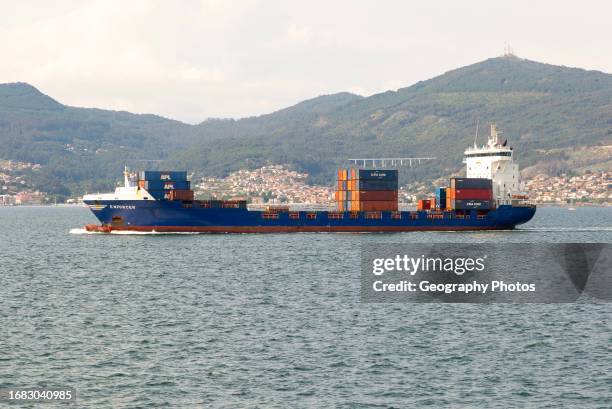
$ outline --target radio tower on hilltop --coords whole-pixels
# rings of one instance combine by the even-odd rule
[[[515,53],[514,55],[514,50],[508,42],[504,43],[504,51],[503,56],[506,57],[516,57]]]

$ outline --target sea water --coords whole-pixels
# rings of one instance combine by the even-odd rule
[[[612,208],[580,208],[573,212],[559,208],[540,208],[532,221],[515,231],[459,233],[429,232],[381,234],[242,234],[232,235],[84,234],[83,225],[96,222],[86,207],[15,207],[0,210],[0,387],[75,387],[78,407],[229,407],[334,407],[343,408],[376,407],[570,407],[591,408],[612,407],[611,305],[606,303],[539,304],[371,304],[359,302],[360,243],[529,242],[612,242]]]

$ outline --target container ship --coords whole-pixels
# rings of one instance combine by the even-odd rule
[[[522,191],[518,166],[514,161],[514,150],[501,140],[494,124],[486,145],[471,147],[465,150],[466,177],[450,177],[448,185],[438,187],[430,199],[419,200],[416,210],[402,211],[398,204],[398,169],[371,169],[355,168],[338,170],[335,196],[336,210],[295,211],[288,207],[274,206],[257,210],[249,209],[245,200],[196,200],[186,171],[145,171],[130,173],[126,167],[124,174],[124,186],[116,188],[114,193],[85,195],[83,201],[102,224],[85,226],[87,231],[110,233],[114,231],[163,232],[172,233],[188,232],[207,233],[354,232],[455,231],[488,230],[508,230],[528,221],[535,215],[536,208]]]

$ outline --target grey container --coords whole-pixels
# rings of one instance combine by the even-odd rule
[[[457,189],[492,189],[492,183],[491,179],[483,178],[450,178],[450,187]]]
[[[456,210],[487,210],[492,209],[493,201],[487,200],[482,200],[467,199],[463,200],[452,200],[452,208]]]
[[[398,180],[357,180],[357,190],[363,191],[374,190],[398,190]]]
[[[380,169],[357,169],[357,179],[361,180],[384,181],[398,181],[398,171],[395,169],[388,170]]]

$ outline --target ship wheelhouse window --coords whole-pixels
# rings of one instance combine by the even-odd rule
[[[496,152],[494,153],[484,153],[466,154],[465,156],[466,158],[483,157],[505,156],[511,156],[513,152]]]

